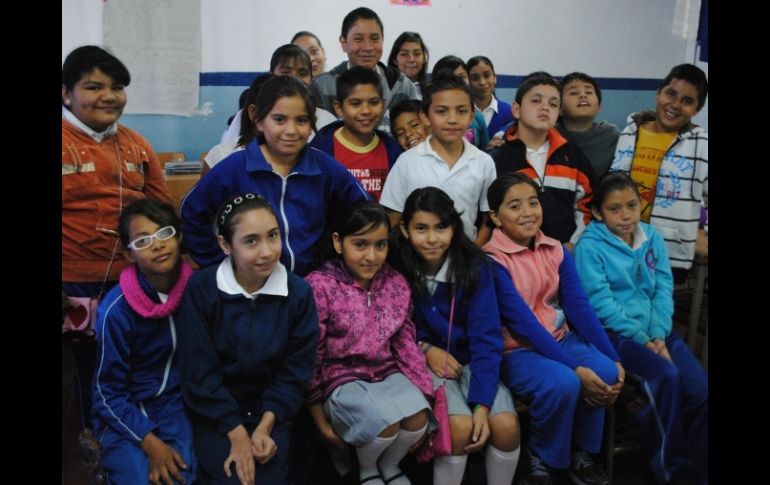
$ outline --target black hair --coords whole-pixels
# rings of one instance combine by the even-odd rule
[[[341,105],[350,94],[356,86],[366,84],[373,85],[382,99],[384,95],[379,75],[371,69],[360,66],[355,66],[345,71],[336,78],[336,99]]]
[[[303,99],[311,125],[312,131],[316,131],[315,125],[316,121],[316,106],[315,101],[309,89],[304,83],[293,77],[289,76],[274,76],[265,81],[261,86],[255,100],[256,114],[253,124],[265,119],[280,98],[285,97],[299,96]],[[265,137],[259,132],[257,136],[260,144],[265,143]]]
[[[374,201],[365,200],[361,200],[346,206],[339,217],[333,223],[330,233],[337,233],[341,242],[348,236],[357,234],[363,232],[368,233],[382,226],[386,227],[386,234],[390,233],[390,225],[388,215],[384,208],[378,203]],[[325,259],[329,259],[337,254],[333,247],[332,238],[329,236]]]
[[[318,44],[321,49],[323,49],[323,46],[319,38],[314,34],[308,31],[299,31],[292,37],[291,41],[292,45],[298,38],[305,37],[305,36],[314,38]]]
[[[382,22],[378,15],[372,10],[366,7],[360,7],[353,10],[346,15],[343,20],[341,32],[341,37],[346,38],[349,31],[353,26],[355,22],[361,19],[370,20],[374,20],[378,25],[383,36],[384,36],[384,27]]]
[[[432,75],[432,79],[436,79],[438,77],[444,77],[454,75],[455,70],[459,67],[462,67],[468,73],[468,67],[462,59],[453,55],[448,55],[439,59],[433,67]]]
[[[493,64],[491,60],[487,57],[482,55],[478,55],[471,58],[466,62],[466,67],[468,74],[470,80],[471,70],[478,65],[482,64],[486,64],[491,68],[493,75],[497,75]],[[493,87],[492,96],[496,96],[494,88]]]
[[[104,49],[100,47],[92,45],[88,45],[75,48],[66,58],[62,66],[62,84],[68,91],[72,91],[76,83],[86,75],[92,72],[97,68],[109,76],[116,82],[125,86],[130,85],[131,77],[129,71],[123,63],[116,57]]]
[[[262,195],[250,193],[245,193],[231,198],[224,202],[218,211],[216,221],[218,232],[228,244],[232,244],[232,237],[234,233],[234,227],[238,222],[236,216],[250,210],[263,209],[267,210],[277,219],[274,209],[268,200]]]
[[[429,212],[437,216],[442,223],[453,228],[453,236],[448,251],[449,262],[448,276],[457,289],[469,294],[474,292],[478,283],[478,265],[489,260],[484,254],[464,233],[462,220],[451,198],[441,189],[434,187],[424,187],[413,191],[405,201],[401,223],[407,228],[417,211]],[[396,250],[394,254],[393,262],[406,278],[415,294],[425,296],[428,292],[425,281],[424,263],[407,238],[399,231],[396,236]]]
[[[409,31],[405,31],[396,38],[389,55],[387,65],[398,68],[397,63],[397,56],[403,44],[407,42],[414,42],[419,43],[424,54],[424,61],[423,65],[417,74],[417,80],[421,86],[425,84],[427,80],[427,68],[429,60],[429,53],[428,49],[419,33]]]
[[[564,89],[570,82],[577,81],[585,82],[591,84],[598,99],[598,101],[601,105],[602,97],[601,90],[596,80],[590,75],[578,71],[572,72],[564,76],[559,83],[559,90],[562,98],[564,98]]]
[[[638,185],[625,172],[619,171],[606,173],[600,180],[594,189],[592,198],[588,206],[601,212],[601,206],[608,195],[615,191],[621,191],[627,188],[632,189],[639,198]]]
[[[695,86],[698,92],[698,111],[702,108],[706,101],[708,92],[708,81],[703,70],[692,64],[685,63],[675,66],[669,73],[663,81],[657,91],[659,92],[666,86],[671,83],[673,79],[680,79],[688,82]]]
[[[540,190],[536,183],[531,178],[520,172],[506,172],[495,179],[489,187],[487,194],[487,199],[490,210],[498,212],[505,199],[505,195],[512,186],[523,184],[530,185],[534,190],[539,201],[540,199]]]
[[[309,72],[312,80],[312,73],[311,60],[308,54],[300,47],[294,44],[284,44],[276,49],[271,56],[270,67],[270,71],[271,73],[280,66],[286,63],[287,60],[298,60],[305,65]]]
[[[420,100],[407,99],[399,102],[389,110],[390,116],[390,125],[391,133],[395,135],[395,121],[402,113],[413,113],[419,116],[421,108],[421,104]]]
[[[421,108],[424,113],[428,113],[434,95],[439,92],[450,90],[459,90],[465,92],[469,98],[469,103],[472,110],[474,109],[474,100],[469,86],[459,77],[452,74],[447,76],[434,76],[432,80],[424,87],[422,87],[422,95]]]
[[[517,90],[515,96],[515,102],[520,105],[526,93],[535,87],[541,85],[546,85],[555,87],[560,95],[559,85],[555,79],[548,73],[544,71],[536,71],[526,76]]]
[[[181,238],[181,221],[171,204],[150,198],[143,198],[134,201],[124,208],[119,215],[118,226],[118,232],[121,243],[125,248],[130,242],[130,225],[134,216],[143,216],[155,223],[160,227],[173,226],[176,231],[175,238]]]
[[[241,116],[241,123],[238,142],[238,146],[246,146],[257,136],[256,132],[255,123],[250,117],[248,112],[250,104],[256,106],[256,99],[262,85],[268,80],[276,76],[270,73],[268,73],[255,77],[250,86],[246,91],[243,109]]]

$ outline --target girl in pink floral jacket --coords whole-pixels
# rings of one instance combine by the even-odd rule
[[[389,223],[385,210],[375,202],[363,201],[349,207],[332,236],[333,248],[337,255],[305,278],[313,290],[319,318],[319,341],[315,367],[307,397],[310,412],[322,436],[332,444],[344,449],[349,444],[355,446],[360,466],[360,481],[368,485],[409,483],[397,465],[411,447],[423,436],[428,426],[429,406],[425,396],[433,396],[432,381],[417,343],[411,316],[412,309],[410,288],[404,277],[385,263],[388,250]]]

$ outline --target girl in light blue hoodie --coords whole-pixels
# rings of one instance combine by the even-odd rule
[[[640,221],[641,205],[635,183],[624,173],[614,172],[604,177],[595,191],[591,209],[595,219],[583,233],[575,248],[575,261],[585,292],[617,351],[628,374],[640,381],[650,403],[637,414],[642,430],[649,430],[652,447],[650,459],[655,476],[661,482],[669,482],[675,473],[693,474],[699,481],[708,482],[707,448],[708,444],[708,386],[706,374],[684,342],[672,329],[673,301],[673,278],[664,239],[653,227]]]

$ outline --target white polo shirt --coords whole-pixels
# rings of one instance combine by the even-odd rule
[[[489,125],[494,115],[498,113],[498,102],[497,98],[493,95],[490,103],[485,109],[481,110],[477,107],[476,109],[481,112],[484,119],[487,125]]]
[[[478,212],[488,212],[487,190],[496,177],[495,164],[490,156],[477,148],[467,140],[463,139],[464,150],[460,158],[450,171],[448,164],[431,148],[429,136],[426,140],[400,155],[388,175],[384,185],[380,201],[383,206],[398,212],[403,212],[404,204],[407,198],[415,189],[432,186],[442,189],[453,199],[456,209],[460,213],[466,235],[473,241],[476,234],[475,222]]]

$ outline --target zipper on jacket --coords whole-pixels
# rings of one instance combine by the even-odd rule
[[[289,225],[288,220],[285,213],[284,202],[287,184],[289,175],[290,176],[295,173],[290,173],[286,178],[276,173],[278,175],[282,178],[282,189],[280,201],[280,210],[281,216],[283,220],[285,229],[285,234],[286,248],[288,251],[290,258],[290,271],[294,272],[295,266],[295,257],[289,241],[290,229]]]
[[[370,308],[371,308],[371,292],[369,291],[367,291],[367,307]]]

